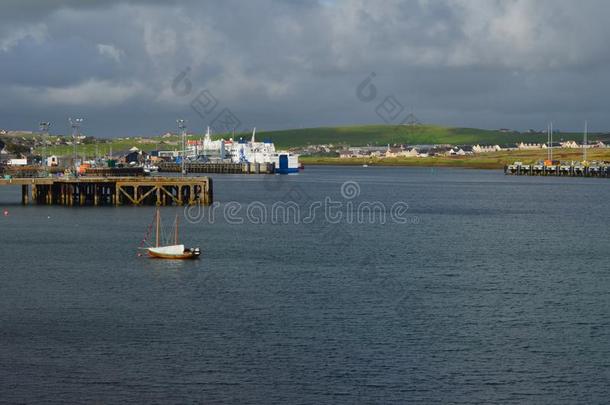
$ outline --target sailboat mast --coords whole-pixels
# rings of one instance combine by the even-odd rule
[[[178,245],[178,214],[176,214],[175,217],[175,245]]]
[[[159,208],[157,208],[156,213],[156,247],[159,247],[159,242],[160,224],[160,213]]]

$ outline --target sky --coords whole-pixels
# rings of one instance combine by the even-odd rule
[[[108,0],[2,0],[0,11],[0,129],[37,130],[39,121],[52,121],[51,133],[68,133],[68,117],[83,117],[82,133],[106,137],[158,134],[176,130],[176,119],[185,119],[190,132],[200,133],[210,124],[217,133],[232,127],[240,131],[256,127],[260,130],[360,124],[398,124],[414,116],[422,123],[483,128],[542,129],[551,120],[559,130],[581,130],[586,119],[592,131],[610,131],[610,53],[607,46],[610,36],[610,2],[603,0],[293,0],[126,1]]]

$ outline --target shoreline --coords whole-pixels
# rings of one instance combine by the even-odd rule
[[[345,158],[333,157],[318,157],[300,156],[300,161],[305,165],[365,166],[403,167],[438,167],[495,170],[503,170],[506,165],[512,164],[517,161],[527,164],[534,164],[539,161],[547,160],[547,150],[539,149],[537,150],[525,150],[496,152],[465,156],[413,157],[388,158],[370,157]],[[583,162],[583,151],[578,149],[554,149],[553,154],[553,160],[572,162]],[[610,148],[592,148],[587,150],[588,161],[610,161]]]
[[[418,161],[388,161],[393,159],[381,159],[373,161],[358,158],[344,159],[335,158],[315,159],[311,159],[300,157],[300,162],[307,166],[333,166],[356,167],[366,165],[370,167],[410,167],[433,168],[454,168],[469,169],[492,170],[503,170],[505,165],[489,164],[481,164],[461,162],[447,162],[438,160],[430,161],[435,158],[410,158],[414,160],[419,159]]]

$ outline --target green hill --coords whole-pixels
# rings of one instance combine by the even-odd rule
[[[385,125],[364,125],[360,126],[328,127],[285,130],[266,132],[261,132],[259,137],[268,137],[280,148],[294,147],[318,144],[344,144],[352,146],[399,144],[488,144],[513,145],[517,142],[546,142],[548,136],[544,133],[526,133],[468,128],[454,128],[430,125],[407,126]],[[554,135],[554,141],[573,139],[578,140],[582,139],[582,134],[576,133],[558,133]],[[589,139],[610,139],[610,135],[590,134]]]

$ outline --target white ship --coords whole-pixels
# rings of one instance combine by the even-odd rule
[[[276,172],[281,174],[294,173],[298,172],[300,167],[298,155],[283,151],[276,151],[274,144],[269,139],[262,142],[256,142],[256,128],[254,128],[251,139],[247,141],[243,139],[237,140],[231,138],[228,140],[221,139],[212,141],[209,126],[203,139],[199,140],[190,140],[187,146],[186,155],[188,159],[192,160],[221,162],[225,161],[229,161],[233,163],[274,163]]]

